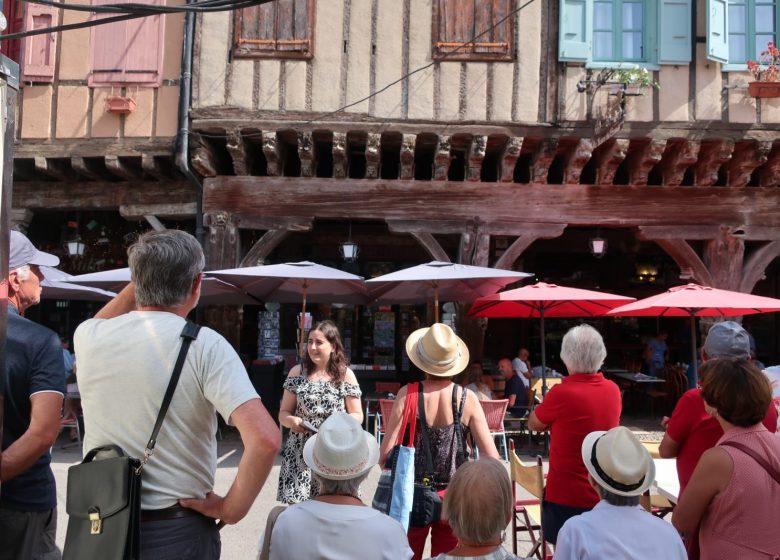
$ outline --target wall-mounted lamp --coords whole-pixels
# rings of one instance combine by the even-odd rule
[[[79,238],[66,242],[66,246],[69,256],[83,256],[85,252],[86,246]]]
[[[589,245],[590,251],[593,256],[597,258],[601,258],[606,254],[608,244],[606,239],[597,236],[589,240]]]
[[[359,253],[359,248],[356,243],[351,241],[351,222],[349,228],[348,240],[340,244],[340,252],[343,258],[347,262],[352,262],[356,261]]]

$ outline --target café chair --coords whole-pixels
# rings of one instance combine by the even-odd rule
[[[541,504],[545,482],[542,457],[538,455],[534,464],[526,465],[517,456],[512,443],[510,453],[510,473],[512,481],[512,493],[514,505],[514,510],[512,518],[512,545],[513,554],[518,555],[517,544],[518,533],[527,532],[531,540],[532,550],[526,555],[530,558],[535,557],[540,560],[547,560],[547,548],[541,528]],[[518,486],[531,494],[532,498],[518,498]]]
[[[479,400],[480,404],[484,412],[487,422],[490,434],[501,443],[501,450],[504,460],[508,461],[508,451],[506,434],[504,424],[504,420],[508,404],[508,399],[503,399],[499,400]]]
[[[78,416],[69,415],[65,417],[63,414],[60,424],[60,431],[67,430],[69,434],[71,429],[75,429],[76,436],[76,440],[68,444],[62,446],[63,449],[77,445],[81,446],[82,442],[81,428],[80,428]]]
[[[393,407],[395,400],[389,399],[381,399],[379,402],[379,412],[376,416],[375,427],[375,432],[374,434],[378,443],[381,443],[382,438],[384,437],[386,426],[386,422],[389,417]]]

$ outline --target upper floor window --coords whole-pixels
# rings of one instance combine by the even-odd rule
[[[278,0],[235,11],[234,42],[234,54],[238,57],[261,58],[282,58],[307,59],[313,56],[312,40],[314,25],[314,0]]]
[[[691,0],[560,0],[559,59],[583,62],[598,65],[624,62],[648,65],[689,63],[692,57],[691,22],[692,13]]]
[[[515,4],[510,0],[433,0],[433,46],[432,53],[435,60],[445,59],[450,60],[512,60],[514,56],[512,45],[514,15],[510,15]]]
[[[762,51],[766,51],[768,42],[776,42],[778,22],[780,18],[777,0],[729,0],[727,16],[728,44],[728,62],[732,64],[744,64],[750,59],[756,60]]]
[[[90,86],[108,86],[139,85],[156,87],[162,84],[162,66],[164,47],[164,16],[158,15],[125,20],[91,27],[90,60],[91,71],[88,82]],[[128,3],[130,0],[93,0],[93,5]],[[164,4],[165,0],[147,0],[148,4]],[[95,16],[96,20],[117,14],[102,14]]]

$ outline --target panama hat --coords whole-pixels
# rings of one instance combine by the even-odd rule
[[[345,412],[335,412],[324,421],[316,434],[309,438],[304,446],[303,455],[304,462],[314,473],[325,479],[334,480],[346,480],[356,478],[370,470],[379,460],[379,445],[374,437],[363,430],[361,426],[355,419]]]
[[[601,487],[615,494],[623,496],[639,496],[649,488],[655,479],[655,465],[648,451],[630,430],[621,425],[608,431],[595,431],[588,434],[583,441],[581,448],[582,459],[588,472]]]
[[[429,327],[419,329],[410,334],[406,342],[406,352],[412,362],[423,371],[434,376],[445,377],[454,376],[463,371],[469,363],[469,352],[463,340],[459,338],[449,326],[440,323],[436,323]]]

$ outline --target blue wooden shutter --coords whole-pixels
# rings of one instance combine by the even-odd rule
[[[592,35],[593,7],[592,0],[560,0],[559,52],[559,60],[584,61],[589,60],[592,48]]]
[[[669,64],[690,63],[692,59],[691,24],[691,0],[661,0],[660,4],[658,45],[659,49],[658,63]]]
[[[729,54],[728,41],[728,11],[727,0],[707,0],[707,58],[724,63],[728,61]]]

